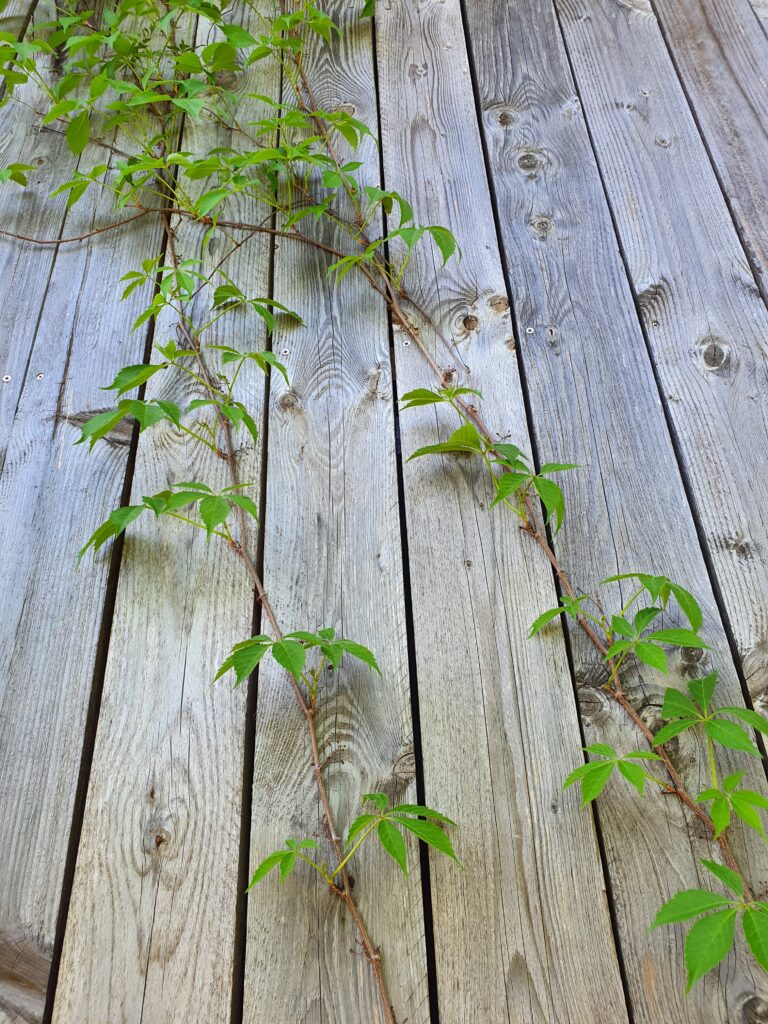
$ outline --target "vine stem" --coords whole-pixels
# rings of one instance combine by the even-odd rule
[[[289,675],[294,695],[305,722],[311,749],[311,767],[337,867],[334,877],[339,877],[340,883],[329,883],[329,891],[340,900],[353,920],[366,958],[371,966],[378,995],[386,1024],[397,1024],[385,981],[380,948],[373,941],[352,892],[350,877],[344,862],[344,855],[323,773],[316,723],[317,702],[314,696],[307,699],[293,676]],[[237,505],[238,539],[231,540],[230,545],[243,562],[260,604],[277,640],[282,639],[283,634],[257,568],[246,547],[247,525],[245,511]],[[194,352],[202,380],[211,397],[216,398],[221,394],[203,356],[197,337],[182,317],[179,325],[187,343]],[[224,440],[224,456],[233,488],[241,485],[231,424],[219,409],[218,417]],[[179,265],[171,219],[173,210],[162,210],[170,260],[177,270]]]
[[[719,847],[726,863],[742,879],[746,901],[752,898],[747,881],[734,856],[725,832],[715,837],[716,830],[711,818],[687,791],[681,777],[664,747],[655,745],[653,733],[628,698],[613,660],[607,657],[607,647],[586,616],[578,615],[577,623],[593,646],[604,659],[611,673],[612,681],[607,691],[612,698],[625,712],[654,751],[658,753],[672,784],[668,790],[703,824]],[[564,593],[573,598],[577,596],[569,576],[557,557],[547,537],[538,512],[529,494],[524,501],[525,515],[521,529],[532,538],[547,558]],[[400,300],[409,301],[407,293],[396,290],[390,283],[388,290],[391,295],[390,308],[396,321],[405,330],[437,377],[441,387],[445,386],[446,373],[435,360],[422,340],[418,331],[404,313]],[[470,418],[488,443],[493,446],[496,442],[489,428],[481,418],[476,407],[458,398],[456,402],[466,416]],[[428,324],[435,327],[430,318],[426,317]]]

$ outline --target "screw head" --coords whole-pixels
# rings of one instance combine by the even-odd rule
[[[36,380],[40,381],[44,379],[44,374],[42,373],[38,373],[36,376]]]
[[[525,331],[526,334],[531,335],[535,332],[533,327],[527,327]]]
[[[12,378],[10,374],[4,374],[2,378],[3,383],[4,382],[10,382]]]

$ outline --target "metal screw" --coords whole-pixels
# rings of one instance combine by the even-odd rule
[[[404,347],[410,347],[411,343],[409,340],[405,340],[403,343]]]
[[[39,381],[44,379],[44,374],[42,373],[38,373],[36,376],[36,380],[38,380]]]
[[[288,348],[284,348],[281,352],[282,355],[285,356],[289,354],[289,350]]]
[[[526,334],[531,335],[534,333],[534,328],[530,327],[529,327],[527,328],[526,329]]]
[[[3,375],[2,380],[4,382],[10,382],[12,378],[10,374],[7,374]]]

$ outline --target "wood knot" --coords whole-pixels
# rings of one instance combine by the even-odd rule
[[[469,332],[477,329],[479,322],[478,318],[475,316],[470,314],[463,317],[462,324],[465,330]]]
[[[413,82],[426,76],[428,68],[427,61],[422,64],[410,64],[408,70],[408,76],[411,82]]]
[[[661,148],[669,148],[671,144],[671,140],[667,136],[661,135],[657,135],[654,140],[655,144]]]
[[[531,180],[535,180],[548,164],[543,150],[537,150],[529,146],[521,150],[517,159],[517,165]]]
[[[298,409],[300,405],[298,397],[291,388],[280,396],[277,402],[277,406],[280,411],[286,412]]]
[[[505,128],[512,127],[515,123],[515,115],[509,110],[500,110],[497,116],[498,123]]]
[[[506,296],[498,295],[490,297],[489,304],[490,307],[496,314],[501,315],[508,311],[510,306],[509,301]]]
[[[554,228],[554,221],[549,215],[538,215],[532,219],[529,223],[538,241],[544,241]]]
[[[159,855],[165,852],[165,849],[171,841],[171,834],[169,830],[162,826],[158,825],[151,825],[145,830],[144,839],[144,846],[145,852],[154,855]]]
[[[401,782],[408,783],[415,777],[416,771],[416,762],[414,750],[408,749],[400,754],[396,759],[393,766],[393,772],[396,778]]]
[[[719,337],[711,335],[699,342],[698,348],[703,365],[708,372],[722,372],[728,369],[730,362],[730,350],[727,344]]]

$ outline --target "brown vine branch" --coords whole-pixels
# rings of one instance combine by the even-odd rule
[[[294,677],[289,675],[296,701],[305,721],[310,742],[312,762],[311,767],[322,808],[336,864],[341,885],[333,883],[329,887],[331,893],[339,898],[349,913],[357,930],[366,958],[370,963],[386,1024],[397,1024],[384,977],[381,952],[372,939],[352,893],[351,881],[346,867],[342,865],[344,855],[323,773],[315,718],[317,709],[314,696],[306,699]],[[238,530],[239,537],[232,544],[233,550],[242,559],[257,596],[276,638],[281,639],[283,635],[257,568],[247,549],[245,541],[247,526],[245,512],[237,506]],[[220,410],[218,416],[224,439],[224,456],[233,486],[239,487],[241,483],[237,465],[237,451],[234,443],[231,424]],[[203,357],[198,340],[183,319],[180,326],[186,341],[195,354],[201,377],[213,398],[220,397],[220,392]],[[173,211],[169,209],[163,212],[169,255],[175,268],[179,265],[171,220]]]

